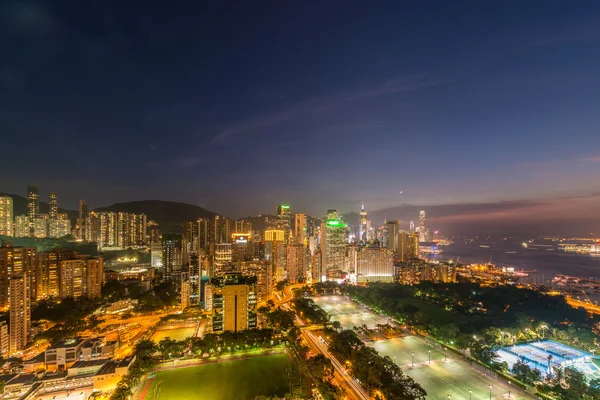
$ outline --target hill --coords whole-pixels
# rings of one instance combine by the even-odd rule
[[[195,205],[183,203],[157,200],[145,200],[143,201],[137,201],[121,203],[117,203],[107,207],[96,208],[94,211],[103,211],[124,212],[140,214],[146,214],[148,220],[155,220],[159,225],[161,231],[166,232],[170,230],[176,231],[176,226],[183,222],[195,221],[199,218],[212,218],[218,214]]]

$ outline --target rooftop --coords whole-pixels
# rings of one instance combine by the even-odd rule
[[[69,339],[64,339],[54,344],[48,348],[48,350],[53,349],[55,349],[67,347],[75,347],[79,345],[87,339],[81,338],[67,338]]]

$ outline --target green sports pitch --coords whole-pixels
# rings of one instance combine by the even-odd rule
[[[289,390],[289,384],[292,379],[297,381],[291,368],[292,364],[284,353],[276,355],[260,356],[246,359],[222,362],[158,372],[152,379],[151,386],[144,396],[144,400],[218,400],[253,399],[259,395],[283,397]]]
[[[506,382],[499,384],[497,380],[488,377],[461,363],[452,358],[446,358],[442,352],[428,345],[419,338],[412,336],[401,338],[377,341],[369,344],[383,356],[389,356],[402,368],[405,373],[411,377],[427,391],[427,399],[436,400],[475,400],[490,399],[490,389],[488,385],[492,385],[491,392],[491,399],[508,399],[508,387]],[[523,399],[512,392],[510,399],[517,400]],[[414,368],[413,365],[413,352],[414,354]]]

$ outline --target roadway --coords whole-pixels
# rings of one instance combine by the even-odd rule
[[[370,400],[370,397],[363,387],[354,379],[350,375],[342,364],[329,352],[326,344],[322,342],[315,335],[312,330],[323,327],[315,324],[308,325],[296,315],[296,324],[300,327],[302,336],[311,349],[311,352],[323,354],[326,358],[330,359],[334,368],[334,379],[344,390],[349,397],[353,400]],[[290,288],[283,300],[280,302],[284,309],[291,310],[287,303],[293,298],[293,286],[305,286],[303,285],[291,285],[286,288]]]
[[[574,308],[578,308],[582,307],[586,309],[589,313],[596,314],[600,314],[600,306],[597,305],[590,302],[577,300],[570,297],[566,297],[566,302]]]

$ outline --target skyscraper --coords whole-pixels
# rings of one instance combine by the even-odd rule
[[[307,218],[306,214],[295,214],[294,222],[294,236],[298,239],[298,243],[305,245],[307,244]]]
[[[107,247],[118,247],[118,213],[103,211],[98,213],[98,246],[100,250]],[[81,231],[82,225],[80,225],[80,234],[85,234],[87,228]],[[81,207],[80,209],[80,215],[81,213]]]
[[[415,225],[413,221],[411,219],[409,226],[409,233],[411,234],[415,233]]]
[[[400,231],[399,221],[395,220],[391,221],[387,221],[385,224],[385,233],[383,246],[393,251],[393,252],[397,252],[398,248],[398,235]]]
[[[58,201],[57,193],[51,192],[49,194],[49,208],[48,231],[48,237],[53,238],[57,238],[63,236],[59,230],[61,230],[59,224]]]
[[[420,211],[419,218],[419,238],[420,242],[424,242],[428,241],[427,235],[426,224],[426,218],[425,211]]]
[[[145,214],[136,214],[121,212],[119,212],[117,219],[117,247],[123,248],[145,246],[147,233],[147,219]]]
[[[336,210],[328,210],[328,219],[321,224],[320,235],[321,259],[321,266],[324,275],[333,270],[340,270],[344,268],[345,264],[345,249],[346,225],[339,219],[339,215]],[[326,279],[323,275],[320,279]]]
[[[164,271],[164,276],[165,280],[171,280],[176,281],[181,271],[183,260],[183,255],[182,236],[178,234],[162,234],[162,259]]]
[[[180,299],[181,305],[182,310],[190,306],[190,299],[192,291],[192,287],[191,282],[186,280],[181,283]]]
[[[256,277],[250,277],[244,276],[240,273],[229,273],[220,278],[214,278],[211,284],[209,292],[211,293],[212,301],[208,301],[212,306],[212,328],[214,333],[221,333],[225,331],[237,332],[256,328],[257,324],[256,308],[257,300]]]
[[[287,278],[288,282],[292,283],[296,283],[300,278],[304,278],[306,276],[307,264],[307,252],[306,247],[302,244],[289,244],[287,247],[287,260],[286,264],[287,272]]]
[[[393,282],[395,273],[394,268],[394,254],[390,249],[382,248],[361,248],[357,253],[357,280],[359,283],[366,282]]]
[[[33,237],[35,233],[35,227],[36,221],[39,216],[39,191],[38,187],[34,186],[27,186],[28,196],[28,214],[29,232],[29,236]]]
[[[0,235],[5,236],[14,236],[13,215],[13,201],[11,197],[7,196],[0,196]]]
[[[77,221],[77,239],[82,240],[86,240],[88,236],[88,215],[89,217],[87,202],[84,200],[79,200],[79,213]]]
[[[17,237],[28,237],[30,233],[29,221],[29,217],[26,215],[17,215],[19,216],[15,216],[14,223],[14,236]]]
[[[368,225],[367,216],[367,212],[364,207],[364,204],[362,204],[360,214],[359,212],[360,218],[359,232],[359,236],[358,240],[362,241],[366,241],[369,239],[368,236],[369,229]]]
[[[58,201],[57,194],[54,192],[50,192],[49,195],[49,215],[50,219],[58,219]]]
[[[17,275],[22,276],[27,273],[27,279],[32,280],[33,278],[31,273],[34,269],[37,251],[35,247],[15,247],[10,243],[4,242],[0,248],[0,308],[5,310],[9,307],[10,301],[10,282],[13,276]]]
[[[33,275],[35,283],[31,285],[32,299],[37,301],[51,297],[59,298],[59,264],[61,260],[73,258],[77,255],[75,251],[67,250],[60,250],[57,249],[46,252],[38,253],[36,257],[36,261]]]
[[[285,239],[286,244],[291,234],[292,216],[289,204],[280,204],[277,209],[277,228],[284,231]]]
[[[30,294],[30,285],[26,273],[22,273],[13,275],[10,280],[10,327],[9,331],[10,343],[10,352],[13,353],[24,349],[29,341],[30,337],[31,319]]]

